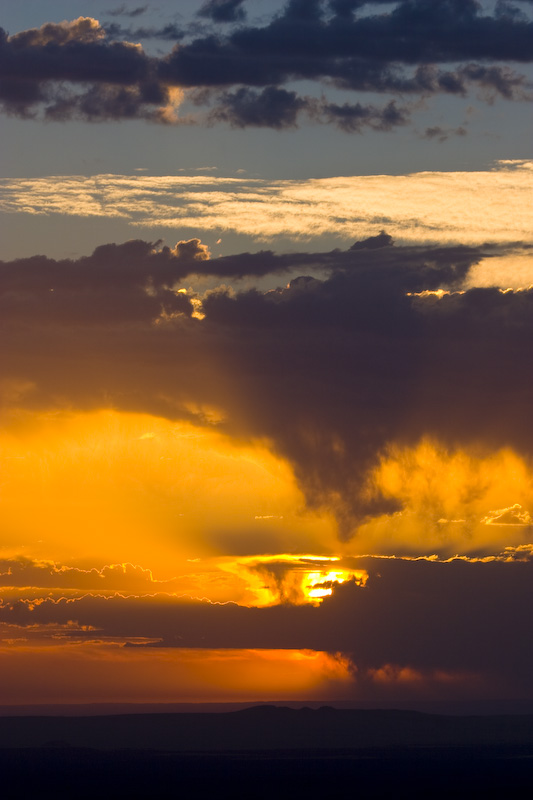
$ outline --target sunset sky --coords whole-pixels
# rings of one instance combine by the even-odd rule
[[[533,236],[533,2],[527,0],[74,0],[0,0],[0,162],[0,704],[316,700],[385,703],[533,700]]]

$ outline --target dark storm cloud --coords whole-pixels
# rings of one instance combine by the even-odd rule
[[[471,290],[463,295],[451,295],[432,305],[428,298],[411,299],[404,292],[430,287],[438,273],[424,275],[391,267],[371,271],[337,273],[326,281],[292,281],[290,288],[269,298],[252,292],[234,297],[214,293],[203,302],[208,321],[226,327],[242,340],[231,355],[232,369],[242,377],[235,382],[242,397],[248,398],[247,416],[253,427],[277,443],[282,454],[290,460],[310,502],[334,507],[345,534],[366,516],[393,510],[380,495],[361,492],[366,476],[389,441],[412,447],[425,435],[452,446],[483,443],[487,451],[508,445],[531,456],[533,450],[529,417],[533,391],[529,364],[533,343],[533,291],[505,295],[496,290]]]
[[[368,558],[354,559],[354,565],[369,572],[369,579],[364,587],[349,583],[334,587],[334,594],[319,607],[282,605],[265,608],[246,608],[231,603],[219,605],[160,596],[145,598],[105,598],[86,596],[74,602],[47,600],[37,605],[26,601],[4,602],[0,608],[0,620],[23,626],[35,624],[65,624],[71,621],[98,629],[85,636],[160,638],[160,646],[191,648],[298,648],[349,654],[356,680],[368,681],[373,671],[390,666],[382,678],[390,677],[405,666],[423,675],[438,672],[449,681],[469,674],[488,695],[501,692],[532,697],[533,642],[527,634],[533,597],[533,564],[530,560],[481,562],[384,559]]]
[[[246,13],[243,7],[245,0],[206,0],[197,13],[200,16],[210,18],[216,22],[235,22],[245,20]]]
[[[290,462],[310,506],[326,506],[336,514],[343,536],[351,535],[364,519],[397,508],[366,483],[388,443],[411,446],[428,436],[451,448],[476,446],[477,452],[509,447],[526,456],[533,457],[531,356],[533,352],[533,290],[503,293],[496,289],[476,289],[437,297],[419,293],[458,285],[480,258],[505,252],[499,248],[433,247],[394,247],[385,233],[344,251],[278,256],[270,252],[208,260],[198,240],[158,251],[148,242],[101,246],[90,258],[58,262],[41,257],[2,264],[2,312],[4,345],[0,358],[4,378],[35,386],[26,401],[43,408],[61,401],[81,408],[108,406],[184,418],[190,401],[223,408],[228,418],[222,427],[232,435],[269,440],[276,451]],[[275,292],[211,290],[203,300],[203,321],[193,317],[193,299],[174,290],[187,275],[256,276],[299,270],[301,276]]]
[[[473,87],[481,90],[490,102],[496,95],[519,100],[529,97],[531,86],[525,77],[501,62],[530,62],[533,56],[533,23],[523,15],[502,11],[502,5],[490,16],[473,0],[403,0],[382,13],[357,15],[352,12],[366,3],[291,0],[279,14],[260,27],[242,25],[205,36],[195,36],[194,27],[187,31],[171,24],[160,28],[125,29],[112,23],[106,32],[93,18],[48,24],[10,36],[0,32],[0,99],[6,112],[28,117],[43,109],[50,119],[80,118],[94,120],[141,118],[163,123],[166,118],[153,105],[166,105],[169,87],[228,89],[207,120],[222,119],[236,125],[249,124],[281,128],[293,125],[298,112],[304,108],[312,116],[337,122],[359,103],[338,104],[298,97],[286,84],[295,79],[318,82],[323,93],[330,83],[343,90],[426,96],[443,93],[465,96]],[[149,58],[140,47],[116,39],[121,36],[156,38],[180,41],[167,56]],[[199,11],[218,21],[241,20],[242,2],[206,2]],[[317,114],[311,108],[312,102],[325,104],[331,111]],[[345,122],[344,129],[358,131],[359,125]],[[105,99],[94,102],[94,95],[105,95]],[[392,127],[371,125],[382,131]]]

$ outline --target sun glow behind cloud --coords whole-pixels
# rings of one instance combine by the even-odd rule
[[[170,421],[155,416],[112,411],[35,413],[19,411],[4,415],[0,441],[4,492],[0,501],[4,523],[3,553],[94,565],[129,562],[151,569],[161,581],[183,575],[183,593],[265,606],[283,599],[297,602],[330,594],[331,585],[353,577],[333,560],[343,553],[407,550],[450,554],[481,549],[493,553],[508,544],[521,544],[524,526],[512,529],[483,523],[489,512],[518,504],[527,512],[533,505],[533,482],[529,464],[510,450],[488,453],[449,450],[427,439],[411,450],[392,444],[376,470],[368,476],[367,493],[377,491],[403,504],[401,513],[366,521],[353,542],[339,543],[329,509],[309,513],[290,466],[275,455],[265,442],[238,442],[215,430],[217,417],[202,415],[203,425]],[[291,543],[292,555],[282,545]]]
[[[234,442],[210,426],[202,427],[184,422],[173,422],[148,415],[100,411],[86,413],[65,411],[48,413],[14,412],[4,416],[0,442],[4,490],[1,502],[5,531],[2,551],[7,554],[29,553],[34,556],[63,560],[72,559],[103,563],[130,561],[156,570],[158,577],[173,578],[177,569],[192,571],[188,558],[208,557],[226,547],[245,549],[257,547],[258,541],[271,551],[287,535],[297,550],[334,541],[335,536],[332,521],[303,513],[303,498],[287,465],[269,452],[265,444]],[[184,584],[195,593],[205,594],[192,578]],[[224,596],[223,585],[214,590],[214,599],[234,599]],[[268,512],[269,520],[255,519],[259,512]]]
[[[114,635],[83,621],[83,615],[126,613],[155,620],[158,611],[180,615],[190,602],[198,608],[239,604],[242,611],[259,612],[291,607],[320,613],[346,587],[368,592],[370,562],[383,572],[388,559],[356,559],[361,552],[426,554],[437,553],[497,553],[500,561],[517,559],[531,535],[532,479],[527,463],[510,450],[491,454],[449,450],[428,439],[411,448],[391,446],[369,478],[368,491],[375,487],[405,504],[402,512],[368,521],[352,541],[339,543],[331,516],[308,513],[289,466],[271,453],[264,442],[244,443],[226,437],[204,418],[203,426],[145,415],[102,411],[89,412],[10,413],[3,418],[2,461],[6,489],[0,508],[12,541],[4,539],[1,600],[2,618],[15,620],[0,627],[1,651],[9,693],[1,702],[161,702],[346,698],[451,696],[485,691],[483,681],[473,671],[425,668],[400,661],[358,666],[357,655],[306,649],[193,649],[179,645],[180,622],[169,623],[177,638],[172,648],[159,635]],[[118,552],[131,554],[134,564],[112,562]],[[298,548],[293,554],[280,548],[291,537]],[[39,623],[58,614],[65,622]],[[26,493],[30,474],[34,491]]]

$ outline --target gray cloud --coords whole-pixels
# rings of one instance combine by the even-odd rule
[[[310,107],[309,100],[300,97],[294,92],[275,87],[268,87],[259,92],[246,88],[240,88],[235,93],[227,92],[219,96],[217,106],[210,112],[209,119],[214,122],[219,121],[229,122],[233,127],[267,127],[279,129],[296,127],[298,114],[303,110]]]
[[[208,120],[224,120],[239,126],[250,124],[281,128],[294,125],[299,110],[311,110],[311,99],[298,97],[285,85],[294,80],[314,81],[323,93],[331,83],[344,90],[422,96],[448,93],[463,96],[477,87],[489,102],[498,96],[519,101],[531,97],[531,86],[525,76],[512,70],[508,64],[533,60],[533,23],[522,14],[509,13],[510,6],[499,6],[491,17],[473,0],[402,0],[381,14],[356,16],[353,12],[364,3],[290,0],[282,11],[263,26],[242,25],[202,37],[171,24],[158,28],[125,29],[112,22],[107,31],[89,16],[65,23],[51,23],[9,36],[2,30],[0,38],[0,100],[6,113],[29,117],[42,110],[50,119],[80,118],[94,120],[139,118],[162,123],[167,118],[157,110],[169,102],[169,88],[217,88],[225,91]],[[350,131],[361,127],[352,121],[361,116],[359,103],[336,104],[326,99],[321,117]],[[211,0],[198,11],[217,21],[242,21],[243,5],[239,0]],[[168,55],[152,59],[138,46],[116,39],[121,36],[157,38],[180,41]],[[370,124],[371,129],[388,130],[393,124]],[[136,17],[145,7],[139,7],[128,14]]]
[[[119,6],[113,9],[107,10],[107,14],[111,16],[124,16],[133,18],[139,16],[143,14],[148,10],[149,6],[147,5],[140,6],[133,8],[128,8],[124,3]]]
[[[177,42],[183,39],[186,35],[186,31],[175,23],[168,23],[160,27],[146,26],[126,27],[117,23],[108,23],[105,27],[106,38],[110,40],[125,39],[129,41],[136,41],[144,39],[157,39]]]
[[[454,129],[448,128],[444,128],[440,126],[433,126],[426,128],[422,136],[427,139],[437,139],[440,141],[445,141],[452,136],[463,136],[467,135],[466,127],[462,126]]]

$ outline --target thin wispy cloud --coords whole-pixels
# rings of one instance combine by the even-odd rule
[[[396,239],[407,242],[454,242],[469,243],[529,241],[533,225],[533,212],[529,201],[533,163],[528,161],[504,162],[485,172],[425,172],[402,176],[383,175],[300,180],[268,180],[203,176],[134,176],[104,175],[1,180],[0,210],[10,213],[116,218],[127,221],[133,228],[161,228],[192,229],[196,231],[232,231],[264,242],[283,236],[307,241],[332,233],[341,240],[352,240],[377,233],[384,228]]]

